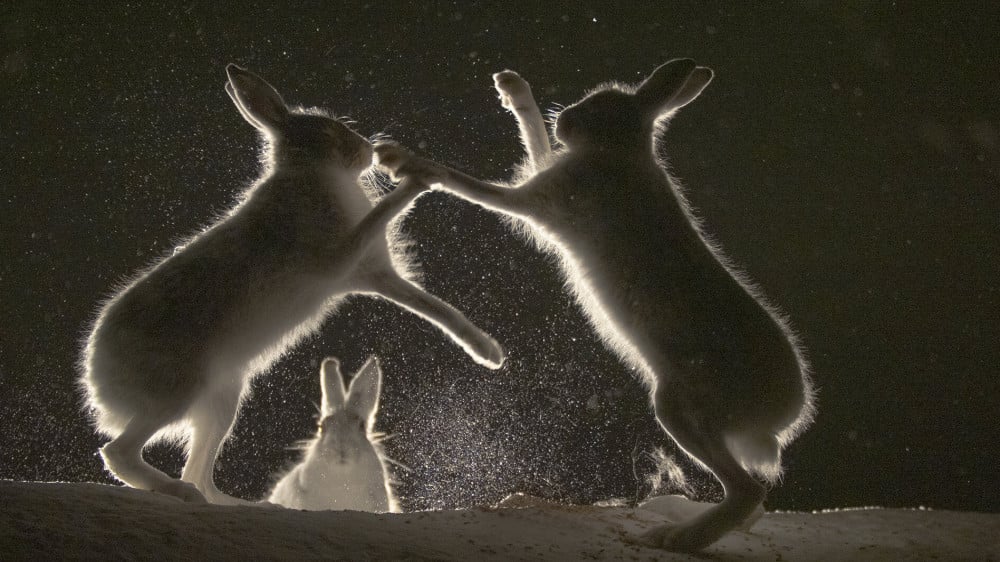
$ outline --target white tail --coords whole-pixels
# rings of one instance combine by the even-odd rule
[[[215,460],[234,423],[249,380],[305,336],[317,330],[342,296],[358,292],[382,296],[436,324],[481,364],[497,369],[505,357],[499,345],[452,307],[402,277],[394,267],[385,227],[427,188],[415,181],[404,182],[373,206],[358,180],[372,163],[372,144],[341,122],[317,111],[290,110],[274,87],[251,72],[229,64],[225,89],[245,120],[260,131],[269,144],[268,167],[261,179],[248,189],[241,204],[183,245],[179,250],[144,271],[105,303],[91,331],[84,354],[82,384],[100,432],[113,438],[101,451],[108,469],[127,485],[174,495],[193,502],[242,503],[216,489],[212,476]],[[186,463],[179,482],[143,461],[142,451],[148,442],[164,437],[188,441]]]
[[[751,473],[774,482],[780,474],[780,450],[805,428],[813,416],[812,392],[801,348],[784,318],[702,232],[698,220],[656,155],[655,134],[675,111],[696,99],[712,79],[712,71],[689,60],[675,60],[662,65],[637,87],[609,83],[559,113],[554,132],[563,148],[550,157],[547,140],[536,132],[544,125],[527,83],[510,70],[493,77],[505,105],[515,113],[528,154],[523,181],[517,188],[483,182],[460,172],[414,157],[392,145],[375,147],[380,161],[391,162],[394,175],[441,183],[443,188],[486,207],[523,220],[533,235],[560,258],[568,284],[599,335],[628,363],[643,373],[659,422],[684,451],[714,473],[726,490],[723,502],[678,525],[658,527],[641,540],[670,550],[693,551],[709,545],[755,512],[765,496],[765,487]]]
[[[304,445],[302,459],[278,480],[266,501],[290,508],[309,510],[353,510],[375,512],[398,512],[399,508],[379,440],[381,436],[372,432],[378,407],[382,374],[376,359],[372,356],[353,377],[349,389],[345,390],[339,362],[336,358],[328,358],[322,363],[320,374],[322,394],[321,416],[316,435]]]

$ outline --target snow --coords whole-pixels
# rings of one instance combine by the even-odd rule
[[[749,531],[734,531],[696,557],[670,553],[633,544],[626,539],[667,520],[667,516],[648,509],[563,505],[520,495],[498,507],[479,507],[450,511],[429,511],[400,514],[375,514],[356,512],[307,512],[277,508],[233,507],[187,504],[173,498],[127,488],[85,483],[45,483],[0,481],[0,556],[5,560],[49,560],[73,558],[187,560],[217,559],[442,560],[693,560],[707,557],[726,560],[1000,560],[1000,514],[903,509],[861,508],[805,513],[766,512]],[[676,500],[666,499],[657,503],[678,506]]]

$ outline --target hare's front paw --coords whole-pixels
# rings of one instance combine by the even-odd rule
[[[395,177],[398,175],[399,170],[413,158],[413,154],[397,143],[391,142],[380,142],[374,145],[374,164]]]
[[[476,362],[492,370],[496,370],[503,366],[506,359],[506,353],[503,347],[489,335],[474,326],[469,326],[458,334],[461,344]]]
[[[499,369],[504,363],[506,359],[506,353],[502,346],[491,337],[482,334],[476,344],[475,352],[481,358],[479,362],[491,370]]]
[[[374,147],[376,164],[384,170],[390,173],[395,180],[405,177],[411,178],[420,183],[428,185],[436,183],[443,183],[447,176],[447,171],[436,163],[418,157],[396,143],[379,143]]]
[[[532,106],[534,102],[529,84],[515,72],[510,70],[506,70],[493,75],[495,87],[499,93],[502,105],[509,110]]]

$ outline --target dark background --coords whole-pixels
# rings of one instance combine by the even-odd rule
[[[730,3],[523,3],[328,3],[256,10],[196,2],[166,8],[111,2],[60,5],[14,1],[0,6],[0,112],[2,215],[0,278],[0,479],[110,482],[74,385],[79,344],[99,302],[116,284],[227,208],[258,172],[258,140],[223,93],[224,64],[235,61],[265,76],[292,102],[355,118],[363,135],[385,131],[411,148],[479,176],[504,178],[521,155],[513,120],[498,104],[489,75],[502,68],[516,69],[531,82],[543,108],[574,102],[589,88],[609,79],[637,81],[670,57],[689,56],[717,71],[713,85],[674,120],[665,138],[672,163],[709,230],[793,320],[808,347],[820,393],[817,424],[787,451],[787,476],[769,497],[769,508],[800,509],[873,504],[998,511],[997,335],[1000,124],[998,120],[997,13],[983,1],[916,8],[857,2],[768,4]],[[384,302],[362,297],[343,305],[321,333],[294,350],[257,384],[217,469],[220,488],[247,498],[261,497],[272,474],[293,457],[284,447],[312,433],[318,359],[337,354],[353,371],[372,352],[380,356],[387,376],[378,428],[396,435],[386,450],[412,471],[396,470],[404,508],[464,507],[519,491],[583,502],[647,493],[655,447],[675,452],[657,428],[638,382],[593,338],[550,263],[494,216],[440,193],[421,198],[408,222],[429,290],[451,302],[507,346],[510,362],[497,373],[478,368],[434,328]],[[680,459],[700,497],[719,497],[714,483]],[[155,463],[177,472],[181,456],[163,445],[148,452]]]

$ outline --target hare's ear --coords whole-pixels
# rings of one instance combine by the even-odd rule
[[[694,100],[712,80],[713,73],[708,67],[697,67],[692,59],[678,59],[666,63],[657,68],[636,90],[636,96],[646,110],[657,115],[678,109]]]
[[[234,64],[230,64],[225,68],[229,79],[226,90],[245,119],[259,129],[279,129],[286,121],[289,113],[286,105],[278,92],[273,87],[260,77]]]
[[[346,395],[342,373],[339,360],[333,357],[329,357],[323,360],[320,370],[320,378],[322,395],[321,414],[323,417],[330,415],[333,410],[341,408],[345,405]]]
[[[254,127],[260,130],[264,130],[266,128],[251,115],[247,111],[239,100],[231,83],[226,81],[225,86],[225,90],[244,119]]]
[[[381,387],[382,373],[376,357],[371,356],[351,381],[347,396],[347,408],[353,411],[363,418],[368,420],[377,411]]]

